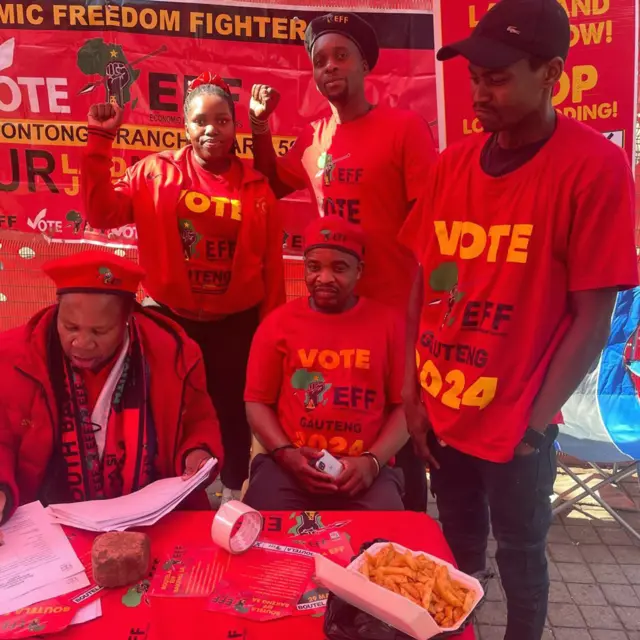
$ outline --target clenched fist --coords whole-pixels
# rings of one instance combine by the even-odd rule
[[[277,90],[267,85],[257,84],[252,87],[250,103],[249,107],[250,115],[261,121],[266,121],[275,110],[280,100],[280,95]]]
[[[88,115],[88,126],[100,128],[110,133],[116,133],[123,121],[124,117],[124,110],[115,102],[113,103],[99,103],[91,106]]]

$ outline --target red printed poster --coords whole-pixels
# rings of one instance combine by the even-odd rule
[[[308,585],[315,567],[313,553],[306,550],[265,541],[257,543],[245,553],[233,557],[227,572],[215,587],[208,604],[208,610],[235,615],[258,621],[273,620],[292,615],[296,612],[296,606]]]
[[[635,135],[638,67],[637,0],[559,0],[569,15],[571,26],[571,46],[565,71],[555,91],[554,104],[560,112],[592,126],[624,149],[632,161],[635,153]],[[439,141],[441,149],[465,136],[482,131],[481,126],[473,113],[467,62],[460,57],[437,66],[438,82]],[[495,3],[487,0],[436,0],[434,10],[436,18],[435,40],[436,48],[467,37],[479,20]]]
[[[309,551],[323,555],[345,568],[351,561],[354,555],[347,532],[335,530],[319,530],[302,535],[289,538],[287,544],[301,546]],[[329,591],[318,585],[311,579],[308,583],[296,606],[296,610],[293,615],[304,615],[312,612],[319,615],[326,607]]]
[[[150,586],[149,591],[149,596],[172,597],[195,597],[206,598],[212,593],[223,575],[225,575],[230,566],[233,556],[218,547],[185,550],[183,546],[177,546],[170,557],[159,565]]]

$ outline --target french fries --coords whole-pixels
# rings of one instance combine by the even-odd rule
[[[363,575],[376,584],[393,592],[398,593],[429,612],[438,626],[445,628],[452,627],[473,608],[475,597],[474,592],[451,578],[447,567],[434,562],[423,554],[414,557],[409,551],[401,553],[390,543],[374,555],[365,552],[360,571]]]

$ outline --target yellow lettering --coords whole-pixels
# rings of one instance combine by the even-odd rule
[[[517,224],[513,226],[513,231],[506,259],[507,262],[521,263],[523,264],[527,262],[527,250],[533,229],[533,225],[529,224]]]
[[[252,37],[252,17],[249,15],[245,16],[235,15],[235,36],[241,36]]]
[[[210,205],[210,200],[204,197],[203,195],[196,192],[188,192],[185,199],[185,203],[188,209],[196,213],[203,213],[209,209]]]
[[[58,26],[61,25],[63,18],[66,18],[67,14],[67,9],[68,9],[67,5],[53,4],[53,19],[54,25]]]
[[[290,39],[303,41],[307,25],[307,21],[296,18],[293,18],[290,23]]]
[[[153,30],[157,28],[158,24],[158,17],[155,11],[149,8],[146,8],[141,11],[139,15],[139,19],[141,26],[145,29],[149,30]]]
[[[40,25],[44,20],[41,14],[42,14],[43,10],[41,6],[35,4],[33,5],[28,5],[26,9],[28,22],[33,25]],[[34,15],[37,11],[40,15],[36,16]]]
[[[477,407],[482,410],[495,398],[498,383],[498,379],[494,377],[480,377],[464,392],[462,399],[462,405],[466,406]]]
[[[511,231],[511,225],[494,225],[489,228],[488,235],[490,239],[489,247],[487,255],[487,262],[496,262],[501,237],[508,237]]]
[[[443,386],[443,382],[440,373],[432,360],[428,360],[424,365],[419,376],[421,387],[434,398],[438,396]]]
[[[462,223],[462,229],[460,237],[460,250],[459,248],[460,257],[464,260],[469,260],[474,259],[481,255],[485,248],[487,241],[487,235],[484,229],[478,224],[466,221]],[[464,247],[464,239],[465,235],[471,236],[471,244]]]
[[[571,80],[567,73],[563,72],[558,85],[558,89],[552,101],[554,106],[562,103],[568,98],[570,93],[573,104],[582,102],[584,92],[592,89],[596,86],[598,79],[598,70],[592,65],[576,65],[572,70]]]
[[[370,351],[365,349],[356,349],[355,368],[364,369],[370,369]]]
[[[352,367],[352,358],[355,354],[356,350],[354,349],[345,349],[340,351],[340,355],[343,359],[344,363],[344,367],[348,369]]]
[[[439,245],[441,255],[446,255],[453,256],[455,253],[459,243],[461,233],[462,223],[457,221],[452,222],[452,226],[450,235],[447,229],[447,225],[445,221],[434,221],[435,230]]]
[[[231,220],[241,221],[242,219],[241,210],[242,212],[241,206],[241,202],[232,198],[231,203],[232,210],[231,211]]]
[[[122,11],[122,26],[129,28],[134,28],[137,24],[137,13],[133,8],[129,7],[123,7],[121,11]]]
[[[304,349],[298,350],[298,355],[301,363],[304,368],[307,368],[312,366],[318,354],[318,349],[311,349],[308,355]]]
[[[87,7],[88,17],[88,21],[91,26],[104,26],[103,15],[102,13],[103,7],[95,5]]]
[[[191,11],[190,16],[189,28],[191,33],[196,33],[199,28],[203,26],[203,21],[205,14],[201,12],[195,12]]]
[[[442,395],[441,401],[444,405],[456,410],[459,410],[461,403],[461,396],[464,390],[465,382],[465,377],[462,371],[458,370],[451,370],[446,374],[445,381],[452,386]]]
[[[160,29],[168,31],[180,31],[180,12],[176,10],[168,11],[170,10],[162,9],[160,11]]]
[[[572,71],[573,78],[572,101],[574,103],[579,103],[583,101],[583,93],[592,89],[596,86],[598,79],[598,72],[595,66],[591,65],[579,65],[581,66],[574,67]]]
[[[233,34],[233,25],[232,20],[230,15],[226,14],[220,14],[216,17],[215,26],[216,30],[219,34],[227,36]]]
[[[272,34],[274,39],[288,39],[287,22],[287,18],[282,18],[274,17],[272,20]]]
[[[112,5],[104,6],[105,12],[105,22],[106,26],[116,27],[119,26],[119,16],[117,7]]]
[[[82,26],[88,26],[85,16],[85,7],[74,5],[69,6],[69,21],[72,27],[78,24]]]
[[[15,24],[16,22],[15,7],[11,4],[9,4],[4,7],[0,5],[0,24],[5,25]]]
[[[330,350],[322,350],[319,354],[318,358],[318,362],[322,368],[329,369],[329,370],[334,369],[338,367],[340,363],[340,359],[339,355],[335,352]]]

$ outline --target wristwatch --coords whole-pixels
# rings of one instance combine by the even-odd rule
[[[542,447],[546,440],[546,436],[544,432],[541,432],[530,427],[529,426],[526,430],[521,442],[525,443],[532,448],[537,451]]]

